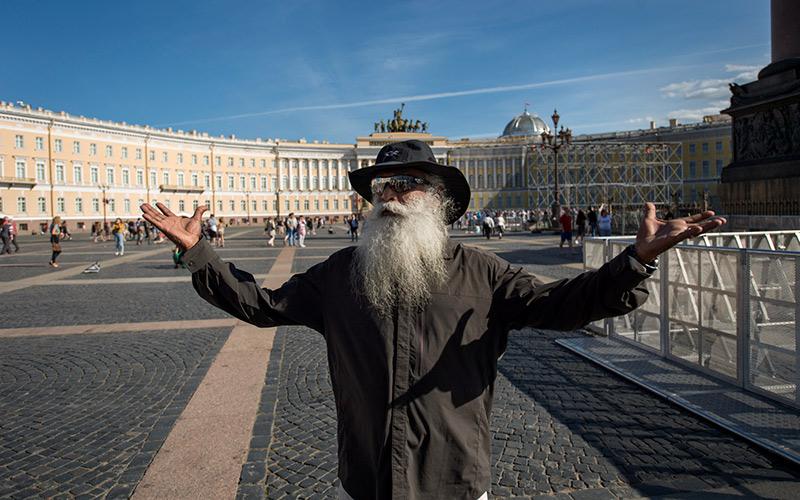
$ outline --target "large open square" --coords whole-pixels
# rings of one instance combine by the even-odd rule
[[[113,242],[93,243],[88,233],[75,232],[71,241],[64,242],[58,270],[47,265],[50,246],[45,236],[20,236],[20,252],[0,258],[0,301],[3,307],[0,346],[0,498],[248,498],[336,498],[336,419],[323,338],[312,330],[295,326],[261,330],[247,326],[201,300],[193,291],[188,270],[173,267],[170,244],[138,245],[128,240],[124,256],[115,256]],[[800,480],[798,468],[664,401],[555,344],[556,339],[587,335],[582,331],[565,333],[528,329],[511,333],[508,350],[500,362],[492,424],[492,498],[780,498],[790,498]],[[257,281],[274,286],[352,243],[341,225],[331,234],[310,235],[305,248],[265,246],[261,227],[232,226],[219,255],[254,275]],[[487,249],[542,276],[559,279],[580,273],[582,256],[558,256],[556,236],[513,233],[500,241],[452,230],[452,238]],[[98,274],[81,272],[95,261],[101,266]]]

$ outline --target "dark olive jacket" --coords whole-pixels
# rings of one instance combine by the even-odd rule
[[[629,257],[622,254],[598,270],[567,280],[547,284],[492,254],[461,244],[449,243],[447,259],[449,278],[447,285],[434,291],[428,306],[418,311],[399,305],[393,318],[381,319],[354,294],[350,276],[353,247],[340,251],[274,290],[262,289],[251,275],[223,262],[204,240],[183,254],[182,261],[192,272],[194,288],[205,300],[240,319],[262,327],[301,324],[320,332],[325,339],[338,419],[339,477],[344,488],[355,499],[476,499],[490,488],[490,419],[498,360],[505,350],[509,331],[529,326],[570,331],[600,318],[627,313],[645,302],[648,292],[640,284],[648,275],[633,269]]]

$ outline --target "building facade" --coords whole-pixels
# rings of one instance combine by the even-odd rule
[[[372,164],[381,146],[398,140],[419,139],[429,144],[439,162],[460,168],[472,188],[471,210],[545,209],[542,183],[552,183],[553,176],[540,175],[550,153],[536,147],[541,143],[541,133],[551,131],[544,121],[526,111],[511,120],[497,139],[452,141],[423,131],[377,132],[356,138],[355,144],[218,137],[192,131],[161,129],[73,116],[24,105],[0,102],[0,213],[13,216],[23,231],[38,229],[58,215],[80,230],[97,221],[138,219],[140,204],[161,202],[178,214],[190,215],[198,205],[207,205],[212,213],[230,219],[260,223],[266,218],[296,213],[336,220],[367,207],[351,188],[346,172]],[[720,173],[731,157],[730,122],[710,118],[699,124],[679,125],[635,131],[577,136],[575,142],[587,143],[662,142],[676,143],[682,164],[676,167],[683,186],[674,189],[684,205],[715,199]],[[569,147],[559,157],[569,161]]]

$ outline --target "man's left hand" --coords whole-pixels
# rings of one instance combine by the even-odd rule
[[[662,220],[655,217],[656,209],[653,203],[647,202],[644,206],[645,216],[636,235],[635,251],[640,260],[646,263],[654,261],[660,254],[684,240],[688,238],[693,238],[718,227],[728,222],[723,218],[711,218],[715,215],[713,211],[708,211],[682,218],[669,220]]]

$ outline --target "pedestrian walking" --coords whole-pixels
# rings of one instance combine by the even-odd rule
[[[2,225],[0,227],[0,240],[2,240],[2,250],[0,250],[0,255],[11,254],[11,225],[8,217],[4,217],[2,221]]]
[[[669,222],[655,219],[655,207],[649,202],[634,244],[596,271],[548,284],[488,252],[450,240],[445,227],[467,211],[471,197],[469,184],[460,169],[438,163],[427,143],[413,140],[383,146],[374,165],[349,172],[352,189],[374,204],[364,226],[361,245],[342,250],[275,289],[262,289],[252,276],[221,260],[200,234],[203,206],[190,219],[177,216],[164,205],[142,205],[144,217],[162,230],[184,252],[179,260],[191,271],[194,288],[206,300],[239,319],[259,326],[304,325],[321,333],[325,340],[338,417],[339,499],[486,499],[490,489],[492,440],[489,423],[499,359],[508,344],[509,333],[527,326],[569,331],[601,318],[630,312],[646,300],[648,291],[642,282],[656,270],[658,255],[681,241],[722,225],[725,219],[711,219],[712,211]]]
[[[120,218],[117,218],[113,225],[112,230],[112,234],[115,240],[115,255],[124,255],[124,243],[125,239],[126,225],[122,222]]]
[[[274,218],[268,218],[265,224],[265,228],[264,233],[268,238],[267,245],[274,248],[274,242],[276,235],[276,226]]]
[[[226,225],[223,217],[220,217],[217,228],[217,247],[224,247],[224,236]]]
[[[359,222],[357,217],[354,213],[348,221],[349,231],[351,235],[351,242],[357,242],[358,238]]]
[[[20,251],[18,243],[18,228],[13,216],[8,216],[8,222],[10,225],[11,243],[15,249],[15,253]]]
[[[570,253],[574,254],[572,238],[572,219],[568,209],[564,208],[558,221],[560,226],[560,232],[561,236],[559,246],[559,255],[563,255],[563,245],[566,240],[569,245]]]
[[[586,214],[583,209],[579,209],[575,222],[576,232],[576,244],[582,244],[585,236],[587,219]]]
[[[61,245],[61,223],[62,221],[60,216],[55,216],[52,220],[49,230],[52,254],[49,263],[51,267],[58,268],[59,266],[56,262],[57,257],[61,254],[62,250]]]
[[[496,230],[498,234],[498,239],[502,239],[505,231],[505,218],[502,213],[497,213],[495,222],[496,224]]]
[[[608,212],[602,207],[606,206],[603,204],[600,208],[600,214],[597,223],[599,234],[602,237],[608,237],[612,235],[612,221],[613,217],[610,211],[610,206]]]
[[[483,231],[487,239],[491,239],[492,234],[495,226],[495,222],[491,216],[487,211],[484,216],[482,221],[482,225]]]
[[[593,237],[597,236],[597,229],[598,215],[593,206],[590,206],[588,210],[587,219],[589,227],[589,234]]]

